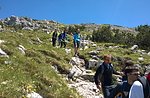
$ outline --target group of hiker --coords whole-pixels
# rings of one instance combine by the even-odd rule
[[[67,43],[67,31],[65,30],[60,32],[60,33],[59,35],[57,30],[56,28],[52,34],[52,44],[55,48],[57,42],[58,42],[58,46],[63,47],[65,48]]]
[[[104,59],[103,63],[99,65],[94,76],[94,80],[96,85],[99,90],[103,92],[103,94],[104,98],[150,98],[150,66],[148,66],[145,70],[145,75],[142,76],[140,70],[140,69],[138,64],[134,64],[132,60],[126,60],[123,65],[125,65],[124,66],[120,72],[115,70],[111,62],[112,56],[110,55],[104,55],[103,59]],[[52,34],[52,44],[55,48],[57,42],[58,42],[58,46],[66,48],[67,42],[67,37],[68,31],[66,30],[62,31],[59,35],[57,29],[55,29],[55,30]],[[78,50],[80,45],[81,36],[80,33],[80,29],[78,29],[74,32],[68,34],[71,34],[73,39],[74,52],[74,56],[78,56],[79,54]],[[113,81],[113,74],[120,75],[122,81],[117,84],[114,84]]]
[[[62,31],[59,35],[58,32],[58,31],[56,28],[52,34],[52,44],[55,48],[57,42],[58,42],[58,46],[65,48],[66,48],[67,42],[68,42],[68,38],[67,34],[70,33],[66,30]],[[78,50],[80,45],[80,29],[75,30],[77,31],[71,33],[71,34],[73,38],[74,53],[74,56],[78,56],[79,54]]]
[[[150,98],[150,66],[146,68],[144,76],[140,76],[140,70],[138,65],[133,63],[133,61],[131,60],[126,60],[124,64],[123,72],[119,72],[115,71],[112,64],[111,63],[111,59],[112,59],[111,55],[105,55],[103,59],[104,59],[104,62],[98,67],[94,76],[95,83],[98,89],[103,91],[104,98]],[[124,77],[122,81],[116,85],[113,84],[112,74],[121,75],[123,77]]]

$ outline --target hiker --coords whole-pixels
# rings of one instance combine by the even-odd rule
[[[57,29],[55,29],[52,35],[52,44],[55,48],[56,45],[57,35]]]
[[[62,37],[61,42],[61,46],[59,47],[63,47],[63,45],[65,49],[66,47],[67,34],[66,30],[65,29],[61,35]]]
[[[62,34],[64,32],[60,32],[60,34],[58,36],[58,46],[61,46]]]
[[[98,89],[101,90],[101,86],[102,88],[103,93],[104,97],[105,98],[109,98],[110,92],[114,86],[112,82],[113,82],[112,79],[112,74],[120,75],[124,75],[123,74],[122,72],[118,72],[114,70],[113,65],[111,63],[111,55],[104,55],[104,62],[100,65],[96,71],[95,75],[94,76],[95,83]]]
[[[74,48],[75,56],[79,55],[78,51],[80,44],[80,29],[76,29],[78,30],[75,32],[74,31],[73,38]]]
[[[132,60],[125,60],[123,65],[125,66],[122,68],[122,72],[124,72],[124,75],[122,77],[122,81],[127,81],[127,76],[125,72],[126,67],[131,66],[135,65],[134,64]]]
[[[140,77],[137,81],[134,82],[130,90],[129,97],[130,98],[150,98],[150,65],[146,67],[146,71],[144,76]]]
[[[129,98],[129,92],[132,85],[134,81],[136,81],[140,73],[139,71],[139,67],[136,65],[134,65],[134,63],[130,61],[126,63],[127,65],[127,66],[124,70],[124,74],[125,73],[127,77],[127,81],[124,81],[120,83],[111,91],[110,96],[109,98]],[[129,64],[131,66],[128,66]]]

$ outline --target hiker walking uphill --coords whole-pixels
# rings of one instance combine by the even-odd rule
[[[114,69],[112,64],[111,63],[111,55],[105,55],[104,57],[104,61],[99,67],[96,71],[94,78],[95,79],[95,83],[98,89],[101,90],[101,86],[102,88],[103,93],[104,97],[105,98],[109,98],[110,93],[110,89],[111,90],[113,86],[112,79],[112,74],[120,75],[124,74],[120,72],[116,72]]]
[[[135,80],[137,80],[138,77],[140,73],[139,71],[139,67],[130,61],[130,62],[125,63],[127,64],[127,66],[124,70],[124,74],[125,73],[127,77],[127,81],[124,81],[120,83],[111,91],[110,96],[109,98],[129,98],[129,92],[132,85]],[[131,66],[128,66],[129,65]]]
[[[146,75],[141,77],[136,81],[134,82],[130,90],[129,97],[130,98],[150,98],[150,65],[148,66],[147,66],[145,74]]]
[[[52,35],[52,44],[55,48],[56,44],[57,37],[58,33],[57,35],[57,31],[56,28]]]
[[[79,55],[78,51],[80,44],[80,29],[76,29],[78,30],[75,32],[74,31],[73,38],[74,48],[75,56]]]

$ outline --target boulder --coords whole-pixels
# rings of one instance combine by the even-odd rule
[[[65,50],[66,54],[67,54],[71,53],[71,49],[67,48]]]
[[[96,44],[92,44],[92,47],[96,47],[98,45]]]
[[[44,98],[42,96],[35,92],[32,92],[26,95],[28,96],[25,97],[30,98]]]
[[[138,45],[134,45],[130,48],[132,51],[137,49],[138,47]]]
[[[146,53],[150,56],[150,52]]]
[[[92,59],[90,59],[89,62],[89,64],[87,68],[92,68],[97,67],[98,60]]]
[[[84,59],[81,59],[77,57],[72,57],[69,63],[70,64],[72,65],[83,66],[85,65],[85,63]]]
[[[98,55],[99,52],[97,51],[90,51],[89,54],[92,55]]]
[[[0,48],[0,57],[8,57],[7,53]]]
[[[76,78],[82,75],[84,71],[85,70],[83,70],[77,66],[75,64],[70,70],[69,74],[68,75],[68,79],[74,79],[75,76]]]
[[[139,57],[138,59],[141,63],[142,61],[143,63],[144,59],[143,57]]]
[[[20,44],[18,48],[22,54],[25,55],[25,50],[27,49],[23,48],[25,47],[21,45]]]

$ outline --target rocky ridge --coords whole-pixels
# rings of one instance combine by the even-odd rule
[[[104,24],[87,23],[75,24],[66,25],[52,20],[42,20],[32,19],[28,17],[20,17],[12,15],[13,16],[7,17],[9,18],[1,19],[0,22],[0,31],[8,30],[4,28],[6,27],[4,26],[12,26],[16,27],[16,25],[19,29],[26,30],[32,30],[30,31],[42,29],[44,31],[48,33],[54,30],[54,29],[58,29],[58,28],[60,29],[66,27],[64,26],[68,27],[70,26],[75,27],[75,25],[84,27],[84,31],[89,32],[94,32],[92,31],[97,30],[103,25],[109,25],[113,31],[113,29],[118,29],[122,32],[136,33],[134,34],[140,33],[136,31],[135,28],[130,28],[116,25]]]

